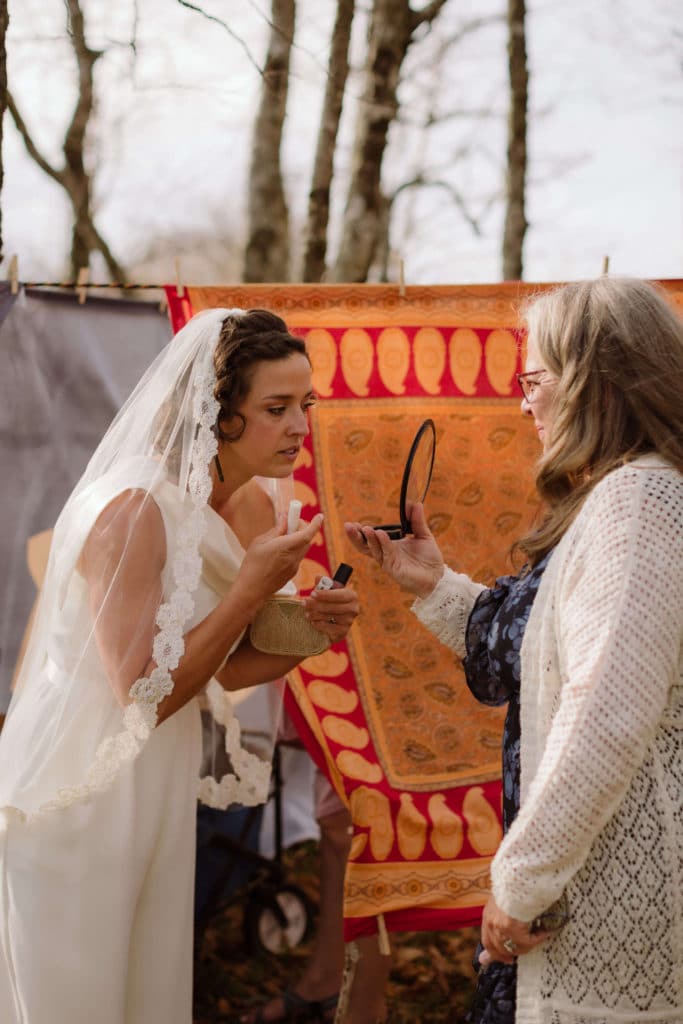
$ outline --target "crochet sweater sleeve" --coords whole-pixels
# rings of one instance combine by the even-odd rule
[[[683,623],[683,477],[672,469],[655,469],[635,465],[616,470],[597,485],[572,529],[573,534],[557,578],[553,597],[540,612],[543,629],[539,639],[553,635],[559,681],[547,737],[538,736],[537,769],[529,783],[520,813],[500,847],[492,865],[493,892],[498,905],[509,915],[526,922],[549,907],[587,860],[592,843],[618,808],[630,787],[644,789],[637,799],[648,799],[646,773],[641,770],[676,687],[681,685],[679,664]],[[537,667],[537,677],[530,681],[529,700],[543,685],[543,662],[531,660]]]
[[[461,659],[466,656],[466,632],[469,615],[480,593],[486,589],[483,585],[475,583],[467,575],[457,573],[445,566],[442,576],[433,591],[424,599],[416,598],[411,608],[419,620],[445,645],[455,652]]]

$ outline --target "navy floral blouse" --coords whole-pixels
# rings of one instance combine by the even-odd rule
[[[485,704],[496,706],[508,703],[502,747],[503,809],[503,828],[507,832],[518,811],[520,799],[520,655],[522,642],[532,605],[549,558],[550,552],[530,571],[523,570],[519,575],[499,578],[493,587],[482,592],[469,616],[466,639],[467,655],[463,663],[468,686],[476,699]],[[479,972],[473,1005],[467,1018],[468,1024],[515,1024],[516,966],[493,961],[485,971]],[[474,967],[478,970],[479,945],[474,958]]]

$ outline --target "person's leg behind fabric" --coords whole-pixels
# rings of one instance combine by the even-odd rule
[[[316,770],[315,783],[315,798],[316,816],[320,829],[320,898],[318,924],[311,955],[300,978],[292,988],[256,1010],[244,1013],[239,1018],[242,1024],[267,1024],[271,1022],[304,1019],[308,1009],[326,1021],[333,1021],[344,968],[343,909],[344,876],[351,838],[350,832],[351,818],[348,811],[323,775]]]
[[[316,815],[320,828],[320,899],[318,928],[313,951],[303,974],[293,991],[306,999],[320,1002],[319,1019],[332,1022],[336,1016],[336,997],[340,989],[343,975],[346,949],[343,937],[343,903],[345,870],[351,843],[351,816],[326,778],[317,770],[314,782]],[[374,935],[360,939],[357,944],[359,955],[345,1013],[339,1024],[375,1024],[386,1019],[386,986],[391,966],[391,957],[380,953],[378,937]]]
[[[344,966],[343,915],[343,895],[345,868],[350,846],[350,831],[351,819],[348,810],[339,802],[337,809],[318,818],[321,833],[320,844],[320,899],[317,931],[312,952],[303,974],[294,990],[308,1000],[329,1000],[334,996],[333,1004],[330,1009],[336,1008],[336,997],[340,988]],[[332,1011],[329,1016],[330,1021],[335,1017]]]
[[[392,957],[381,952],[377,934],[358,939],[355,943],[357,958],[345,1012],[339,1014],[335,1024],[382,1024],[387,1021],[386,988],[392,964]]]

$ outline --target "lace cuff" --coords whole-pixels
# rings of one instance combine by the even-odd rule
[[[445,566],[442,576],[432,592],[425,598],[416,598],[411,609],[417,617],[439,640],[463,659],[466,654],[466,629],[470,613],[480,593],[486,589],[483,585],[475,583],[467,575],[457,573]]]

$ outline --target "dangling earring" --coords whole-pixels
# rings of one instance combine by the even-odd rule
[[[222,484],[224,481],[224,477],[221,465],[218,454],[216,454],[214,458],[216,470],[219,480]]]

